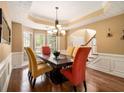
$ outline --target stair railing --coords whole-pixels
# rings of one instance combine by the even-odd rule
[[[92,36],[92,37],[88,40],[89,41],[84,44],[80,46],[87,46],[93,39],[96,35],[96,34]]]

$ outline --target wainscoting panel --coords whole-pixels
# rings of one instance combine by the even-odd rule
[[[100,71],[114,75],[121,77],[123,77],[124,79],[124,55],[120,55],[108,54],[99,53],[99,54],[96,60],[87,64],[87,67],[95,69]]]
[[[120,60],[114,60],[113,63],[113,70],[112,71],[113,73],[119,75],[117,76],[121,76],[124,77],[124,61]]]
[[[16,52],[12,53],[12,66],[13,70],[15,68],[21,68],[24,60],[23,58],[24,54],[23,52]]]
[[[8,87],[9,81],[11,74],[12,69],[11,64],[11,53],[7,58],[0,63],[0,91],[6,92]]]

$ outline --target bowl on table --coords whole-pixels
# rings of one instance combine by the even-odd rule
[[[56,59],[57,59],[60,54],[60,52],[56,51],[53,52],[53,53]]]

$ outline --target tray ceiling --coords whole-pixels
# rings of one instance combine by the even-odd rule
[[[63,22],[67,23],[68,22],[79,20],[79,18],[84,17],[93,13],[103,8],[104,8],[103,14],[99,16],[96,19],[96,17],[82,21],[83,23],[83,24],[93,22],[99,20],[103,20],[101,19],[116,15],[122,13],[124,13],[124,2],[122,1],[115,2],[97,1],[31,1],[8,1],[10,12],[11,17],[12,21],[18,22],[23,24],[23,25],[31,27],[37,29],[46,29],[46,24],[39,24],[35,22],[34,22],[27,17],[30,15],[34,15],[32,16],[47,20],[48,22],[52,20],[53,22],[55,19],[55,7],[58,6],[59,8],[58,15],[58,19]],[[76,27],[82,24],[75,24],[76,26],[74,27]]]

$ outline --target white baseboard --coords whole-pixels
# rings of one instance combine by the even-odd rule
[[[87,67],[101,71],[107,73],[117,76],[124,78],[124,55],[111,54],[99,53],[99,55],[97,59],[97,60],[94,61],[87,64]]]
[[[24,61],[24,63],[20,66],[23,67],[28,65],[28,61]]]

